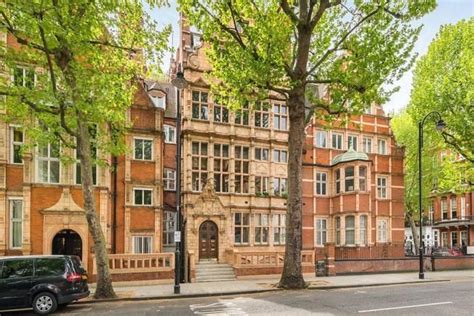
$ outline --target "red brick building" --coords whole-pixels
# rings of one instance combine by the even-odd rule
[[[432,198],[432,204],[429,211],[429,219],[432,223],[435,246],[446,248],[456,248],[460,249],[464,246],[474,246],[474,210],[473,206],[474,200],[474,194],[472,191],[467,193],[461,194],[446,193],[437,195]]]
[[[404,219],[403,198],[404,194],[403,177],[403,150],[397,146],[390,128],[390,120],[384,113],[380,106],[373,106],[362,115],[352,116],[348,124],[338,121],[328,130],[327,123],[314,120],[307,128],[307,137],[304,161],[303,198],[304,208],[303,236],[305,249],[316,249],[317,257],[322,257],[324,244],[328,242],[336,245],[336,258],[362,258],[403,257]]]

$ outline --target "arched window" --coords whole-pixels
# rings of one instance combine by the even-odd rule
[[[345,170],[345,192],[349,192],[354,191],[354,167],[346,167]]]
[[[367,168],[364,166],[359,166],[359,191],[366,191],[366,186]]]
[[[345,244],[348,245],[354,245],[355,243],[355,220],[354,216],[346,216],[345,219]]]

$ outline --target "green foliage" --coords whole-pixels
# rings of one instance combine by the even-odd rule
[[[210,79],[214,91],[220,95],[229,97],[231,108],[237,108],[247,100],[263,99],[268,97],[270,91],[286,98],[297,88],[303,87],[309,107],[325,119],[330,119],[329,114],[345,112],[361,113],[372,102],[382,103],[393,91],[385,91],[382,87],[384,83],[393,83],[413,62],[411,51],[418,35],[419,28],[411,26],[410,21],[421,16],[434,8],[436,1],[344,1],[331,3],[327,1],[313,1],[243,0],[234,1],[220,0],[179,0],[180,7],[192,24],[202,31],[205,40],[208,44],[206,52],[213,69]],[[306,87],[315,84],[330,84],[331,99]],[[303,13],[313,5],[306,20],[315,21],[310,24],[301,21]],[[308,45],[303,44],[305,36],[310,38]]]
[[[424,134],[422,154],[422,176],[423,174],[422,184],[423,208],[426,209],[432,196],[441,193],[447,192],[460,193],[472,190],[472,185],[474,182],[474,170],[471,163],[465,160],[459,160],[457,153],[446,151],[446,146],[439,142],[439,136],[436,131],[434,123],[426,122],[424,130]],[[418,214],[418,198],[419,194],[418,177],[418,126],[414,119],[406,109],[392,118],[391,122],[391,126],[398,144],[405,147],[405,156],[404,165],[405,171],[404,184],[405,190],[404,199],[406,212],[413,214]]]
[[[452,149],[461,154],[474,165],[474,36],[474,18],[461,21],[454,25],[444,25],[437,36],[430,45],[427,54],[418,61],[415,68],[413,85],[409,107],[409,113],[414,120],[419,120],[432,111],[438,111],[448,126],[444,134],[435,134],[432,129],[428,129],[426,133],[432,134],[433,140],[440,144],[447,142]]]
[[[15,85],[9,81],[9,74],[0,80],[0,93],[7,96],[7,116],[1,119],[22,124],[26,129],[32,144],[43,144],[48,142],[61,140],[62,146],[74,147],[79,118],[90,127],[98,127],[98,136],[90,135],[94,146],[105,152],[116,154],[124,152],[124,146],[119,137],[110,138],[110,128],[120,136],[126,128],[126,110],[131,106],[139,78],[145,74],[145,59],[151,68],[160,61],[170,30],[169,26],[160,32],[156,24],[145,11],[142,1],[127,1],[51,0],[47,1],[31,0],[10,0],[0,7],[0,25],[8,31],[22,46],[13,48],[7,47],[2,43],[1,51],[6,67],[6,71],[13,75],[18,65],[36,71],[36,84],[34,88]]]

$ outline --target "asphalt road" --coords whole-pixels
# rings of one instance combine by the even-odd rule
[[[427,283],[422,284],[330,290],[318,290],[286,291],[244,295],[236,297],[213,297],[205,298],[141,301],[104,303],[74,304],[56,313],[58,315],[122,315],[127,316],[142,315],[146,316],[159,315],[284,315],[408,315],[474,315],[474,283],[473,279],[463,281]],[[14,316],[35,314],[27,311],[0,314]]]

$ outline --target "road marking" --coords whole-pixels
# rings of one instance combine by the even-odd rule
[[[358,313],[365,313],[374,312],[391,310],[406,309],[413,308],[430,306],[443,305],[451,304],[454,302],[437,302],[439,303],[420,304],[416,305],[404,306],[391,307],[385,308],[375,309],[358,311]]]
[[[238,307],[233,303],[224,301],[208,304],[195,304],[188,306],[195,315],[248,315],[242,309]]]

